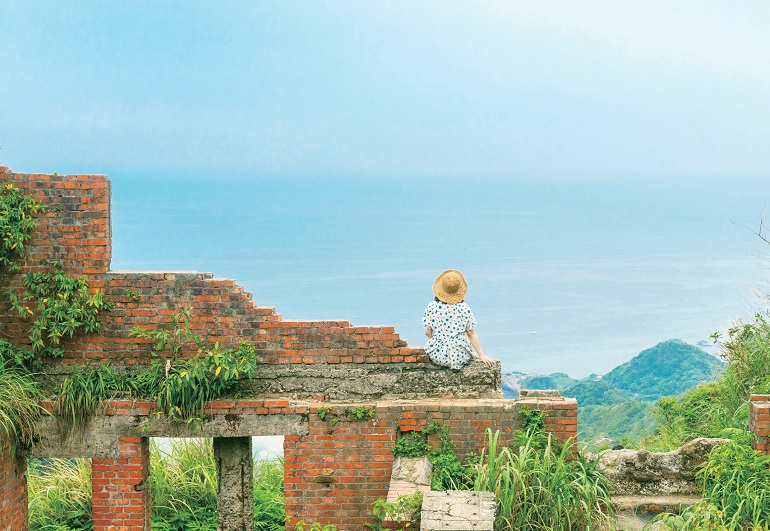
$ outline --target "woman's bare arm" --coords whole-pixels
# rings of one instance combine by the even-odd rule
[[[490,358],[484,354],[482,350],[475,330],[468,330],[467,334],[473,347],[479,356],[479,359],[489,367],[493,367],[497,361]]]
[[[424,330],[426,335],[428,338],[432,338],[433,332],[433,330],[429,328],[425,328]]]

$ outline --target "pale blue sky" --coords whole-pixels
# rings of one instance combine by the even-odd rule
[[[743,225],[757,226],[770,182],[770,2],[662,1],[446,2],[69,1],[1,0],[0,163],[20,172],[107,173],[113,181],[114,269],[196,269],[238,279],[262,305],[274,306],[288,318],[342,318],[358,324],[392,324],[415,346],[424,340],[419,322],[436,274],[451,267],[466,271],[483,346],[509,370],[602,373],[656,343],[676,336],[694,343],[752,311],[753,293],[768,274],[755,256],[765,250]],[[230,180],[215,188],[203,179]],[[465,184],[477,176],[489,178],[474,186]]]
[[[0,162],[17,171],[104,173],[121,177],[205,176],[412,177],[486,176],[510,179],[657,179],[744,176],[767,179],[770,173],[770,4],[758,1],[685,1],[429,2],[83,1],[2,0],[0,43],[3,77],[0,90]]]

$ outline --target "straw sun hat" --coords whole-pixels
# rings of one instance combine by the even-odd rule
[[[456,270],[447,270],[440,274],[434,283],[433,290],[435,296],[441,301],[450,304],[460,303],[464,298],[468,288],[467,284],[461,272]]]

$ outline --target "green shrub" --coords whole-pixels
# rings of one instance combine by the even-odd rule
[[[720,529],[731,530],[770,529],[770,456],[762,455],[751,447],[751,434],[744,430],[731,429],[721,435],[732,437],[731,442],[712,450],[707,461],[696,473],[696,478],[702,482],[704,500],[686,510],[680,515],[665,514],[656,519],[665,529],[680,530]]]

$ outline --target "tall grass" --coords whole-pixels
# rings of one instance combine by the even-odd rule
[[[15,450],[30,446],[34,440],[35,432],[35,425],[40,416],[41,409],[37,401],[43,398],[43,393],[39,386],[26,370],[13,366],[12,362],[0,359],[0,437],[9,439]]]
[[[166,450],[156,442],[152,441],[149,485],[152,503],[152,530],[157,531],[217,531],[217,485],[216,467],[211,439],[171,439]],[[91,490],[91,472],[89,460],[58,459],[31,460],[28,474],[30,531],[92,531]],[[254,460],[254,483],[255,531],[282,531],[285,527],[283,480],[283,460]]]
[[[54,407],[54,411],[64,429],[84,427],[90,416],[104,406],[104,401],[115,397],[120,394],[127,394],[130,389],[124,378],[119,375],[107,365],[92,365],[70,374],[62,383]]]
[[[215,531],[217,526],[216,512],[217,504],[217,480],[212,441],[208,439],[179,439],[170,441],[170,451],[166,452],[154,441],[151,451],[150,489],[153,502],[152,511],[152,530],[157,531]],[[254,465],[254,485],[255,531],[279,531],[285,528],[283,481],[283,461],[255,460]]]
[[[93,531],[91,503],[91,474],[90,459],[36,459],[30,461],[28,472],[29,520],[29,529],[35,531]]]
[[[543,448],[538,448],[541,441],[535,431],[530,431],[520,440],[521,444],[516,450],[506,447],[501,447],[499,441],[500,433],[487,430],[487,445],[476,468],[473,490],[494,492],[498,506],[498,513],[495,523],[495,530],[551,530],[600,529],[610,528],[614,522],[606,480],[593,464],[580,457],[574,458],[572,447],[566,444],[557,449],[549,438]]]
[[[283,460],[270,460],[264,459],[255,462],[254,489],[255,531],[283,531],[285,527],[284,486],[284,471]]]
[[[770,529],[770,456],[762,455],[751,447],[751,437],[749,433],[738,430],[730,430],[731,441],[727,444],[716,448],[711,452],[707,461],[696,473],[696,478],[703,483],[703,501],[689,508],[681,515],[666,514],[661,516],[656,524],[658,528],[684,531],[688,530],[719,529],[727,531],[760,530]]]

